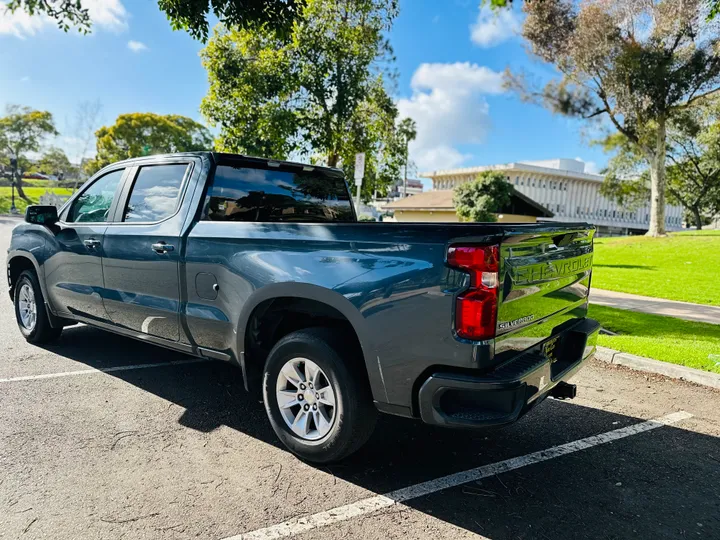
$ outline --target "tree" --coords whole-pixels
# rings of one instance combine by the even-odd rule
[[[668,123],[673,115],[697,104],[717,92],[720,81],[720,59],[717,27],[704,21],[702,0],[665,0],[659,1],[589,0],[578,5],[570,0],[545,0],[540,2],[525,2],[523,8],[527,15],[523,28],[523,34],[535,55],[555,66],[561,75],[560,79],[551,81],[540,91],[529,90],[525,77],[508,73],[507,85],[516,89],[527,99],[540,102],[555,112],[587,119],[606,118],[650,164],[651,208],[648,236],[665,235],[664,217],[666,189],[665,162]]]
[[[191,119],[180,115],[160,115],[152,113],[130,113],[119,115],[114,125],[100,128],[96,133],[97,157],[86,163],[85,169],[88,174],[92,174],[104,166],[120,160],[146,155],[177,152],[208,150],[212,148],[212,138],[207,128]]]
[[[30,200],[23,191],[22,173],[28,165],[26,153],[39,151],[43,142],[46,137],[58,135],[51,112],[40,111],[17,105],[9,105],[6,110],[6,116],[0,118],[0,152],[8,159],[14,155],[18,160],[18,174],[15,179],[18,195],[30,203]]]
[[[720,212],[720,103],[711,103],[702,107],[690,109],[674,116],[668,124],[666,155],[667,159],[666,176],[669,202],[683,206],[691,216],[697,228],[701,229],[706,217],[712,218]],[[604,195],[614,199],[620,204],[628,208],[634,208],[646,203],[650,189],[649,162],[621,133],[608,138],[605,142],[606,149],[615,150],[616,154],[610,161],[605,180],[601,189]]]
[[[463,221],[480,222],[496,222],[498,213],[511,202],[511,196],[514,188],[506,181],[505,175],[497,171],[486,171],[478,174],[476,180],[462,184],[454,189],[453,201],[457,214]]]
[[[102,103],[98,100],[94,101],[83,101],[78,104],[75,115],[75,119],[71,126],[71,131],[79,144],[77,153],[74,157],[75,162],[79,164],[80,168],[76,174],[73,189],[77,189],[79,182],[86,179],[82,169],[89,152],[95,145],[95,133],[100,123],[100,117],[102,109]]]
[[[394,76],[385,66],[393,57],[386,35],[397,13],[396,3],[379,0],[307,0],[288,37],[283,37],[265,28],[232,30],[219,26],[202,54],[203,64],[209,72],[210,88],[201,105],[201,111],[211,125],[220,127],[215,145],[221,150],[281,159],[290,156],[310,156],[310,161],[343,167],[348,177],[352,176],[355,152],[366,152],[366,167],[362,193],[369,194],[376,188],[381,189],[398,177],[403,151],[396,127],[397,109],[384,84]]]
[[[409,143],[416,138],[417,134],[416,123],[410,118],[404,118],[399,124],[398,129],[398,133],[404,142],[404,183],[403,181],[404,190],[403,197],[407,197],[407,172],[409,157]]]
[[[61,173],[66,177],[74,176],[77,171],[70,161],[65,153],[62,149],[56,147],[52,147],[45,151],[39,160],[34,164],[30,170],[44,174],[57,176]]]
[[[192,2],[185,0],[158,0],[158,6],[167,16],[173,29],[187,30],[193,37],[205,41],[208,34],[208,18],[212,16],[229,26],[235,26],[245,28],[256,28],[264,26],[280,33],[286,33],[291,26],[295,17],[303,4],[303,0],[197,0]],[[6,8],[11,12],[21,10],[32,16],[48,16],[56,21],[60,29],[67,31],[71,27],[76,27],[79,32],[87,34],[91,31],[92,21],[88,8],[83,6],[83,0],[10,0]]]

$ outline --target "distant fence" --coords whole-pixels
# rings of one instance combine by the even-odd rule
[[[44,195],[40,195],[39,204],[44,205],[51,205],[55,206],[59,209],[69,198],[69,196],[62,196],[55,193],[51,191],[45,191]]]

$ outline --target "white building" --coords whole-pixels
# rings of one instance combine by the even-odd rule
[[[596,225],[599,234],[614,234],[645,233],[649,227],[649,205],[635,210],[627,210],[601,195],[599,190],[604,176],[585,172],[585,162],[572,159],[553,159],[541,161],[511,163],[502,165],[484,166],[427,172],[420,175],[432,180],[434,190],[453,189],[462,183],[474,180],[480,172],[491,170],[501,171],[516,189],[536,202],[552,211],[555,215],[547,221],[584,221]],[[668,205],[666,209],[666,227],[669,232],[682,229],[683,207]]]

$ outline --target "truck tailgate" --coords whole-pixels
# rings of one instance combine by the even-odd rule
[[[594,228],[587,226],[576,226],[570,225],[542,231],[508,232],[500,246],[500,276],[497,318],[496,360],[500,360],[512,351],[522,351],[549,337],[570,320],[575,320],[585,317],[591,276]]]

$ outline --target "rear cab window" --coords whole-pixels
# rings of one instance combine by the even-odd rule
[[[217,166],[207,194],[202,219],[206,221],[281,222],[305,222],[312,223],[335,222],[354,222],[354,213],[347,186],[341,173],[314,167],[281,163],[276,166],[265,163],[221,162]]]
[[[149,165],[140,167],[132,187],[123,215],[122,222],[151,223],[162,221],[174,214],[178,206],[180,194],[184,178],[188,167],[187,163],[173,164]]]

